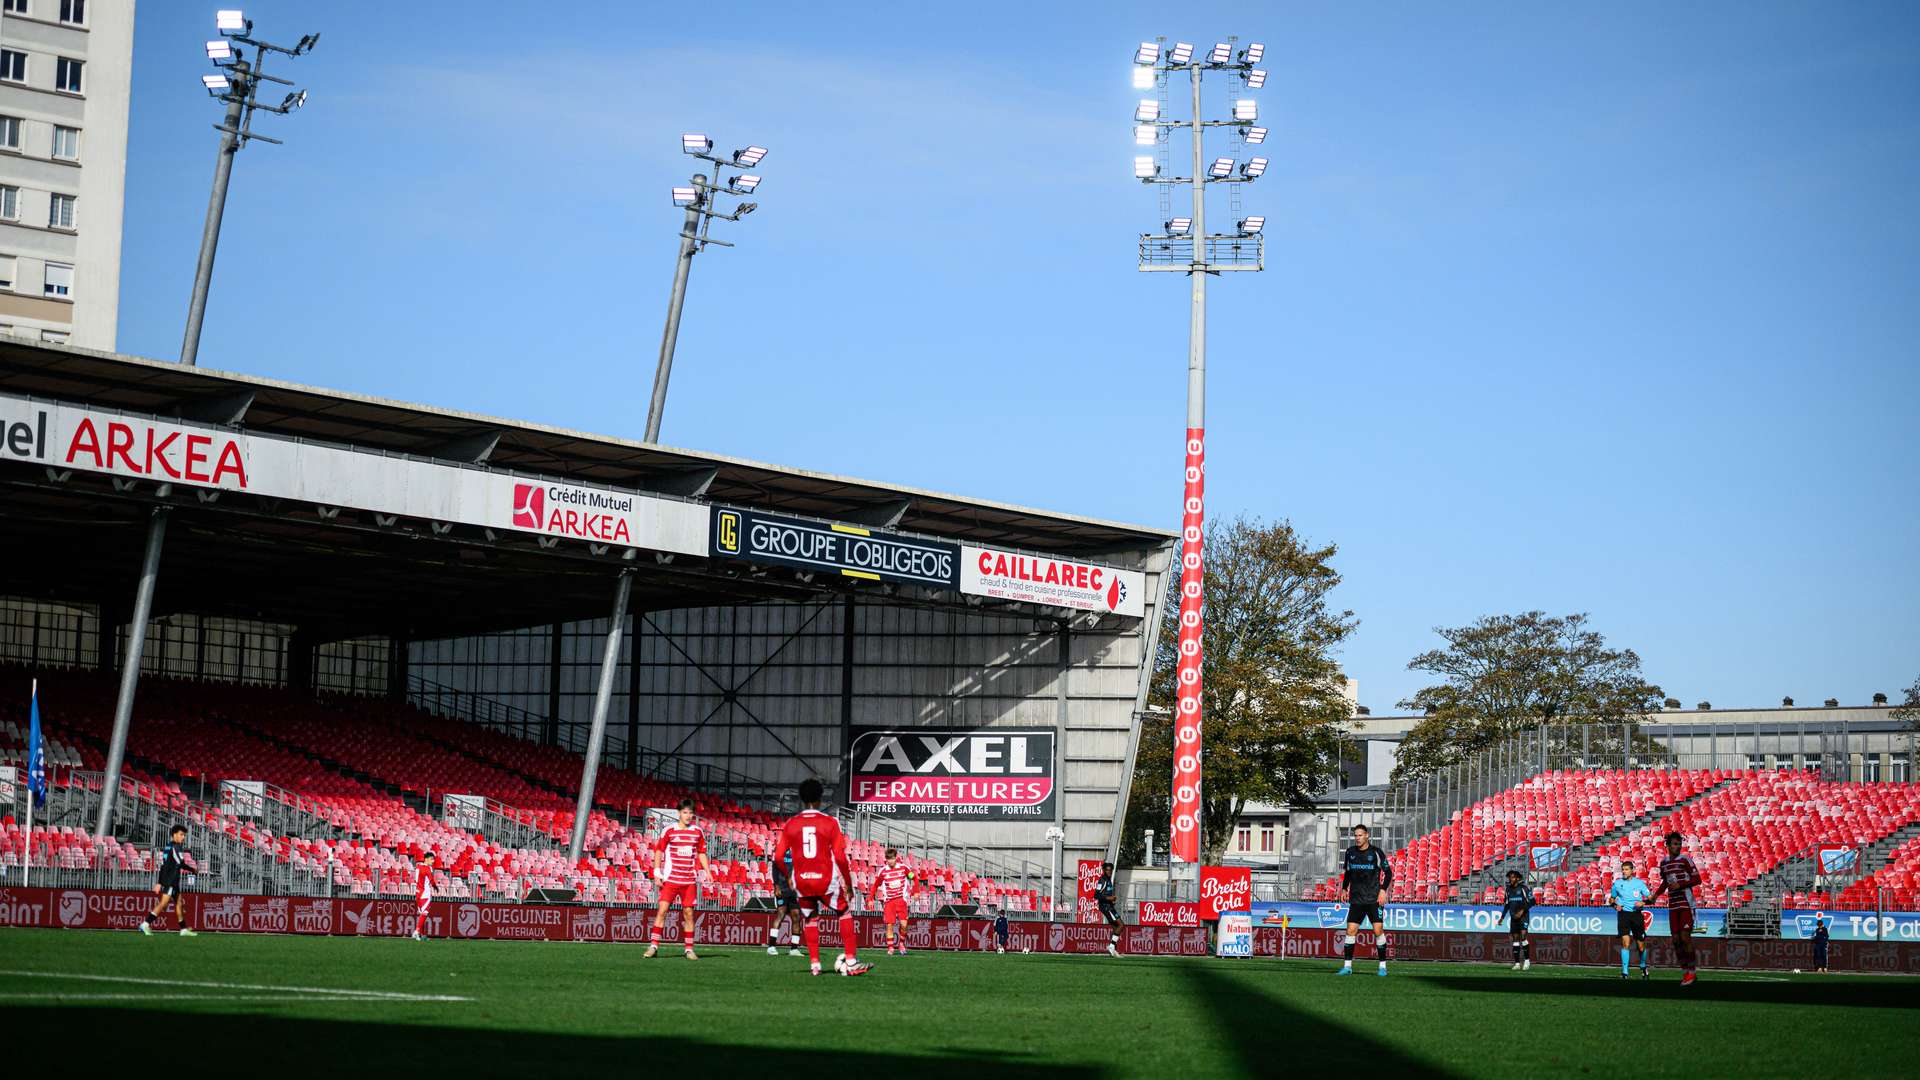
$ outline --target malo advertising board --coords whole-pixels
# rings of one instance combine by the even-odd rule
[[[1053,819],[1054,812],[1055,729],[1048,728],[986,728],[980,729],[855,727],[849,751],[853,803],[863,808],[901,818],[943,818],[947,817]]]
[[[581,486],[420,460],[0,394],[0,461],[18,461],[172,485],[242,493],[434,522],[453,523],[617,546],[701,556],[708,555],[708,508],[704,505],[598,486]]]

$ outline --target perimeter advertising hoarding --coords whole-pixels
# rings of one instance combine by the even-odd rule
[[[1103,864],[1101,860],[1080,859],[1077,866],[1075,921],[1081,923],[1099,923],[1104,921],[1099,912],[1096,891],[1102,875]]]
[[[1388,932],[1418,931],[1445,934],[1460,934],[1504,932],[1507,925],[1499,907],[1474,905],[1388,904],[1382,909]],[[1528,922],[1532,933],[1611,937],[1617,935],[1617,913],[1610,907],[1535,906]],[[1349,906],[1333,902],[1257,902],[1252,905],[1255,925],[1278,928],[1284,916],[1294,929],[1345,929]],[[1722,937],[1725,933],[1725,909],[1696,909],[1695,937]],[[1646,909],[1649,936],[1670,936],[1666,907]]]
[[[1241,912],[1221,912],[1216,941],[1216,955],[1222,957],[1248,958],[1254,955],[1254,928],[1250,913]]]
[[[960,591],[967,594],[1071,609],[1143,617],[1145,609],[1145,576],[1142,572],[1060,558],[969,546],[960,547]]]
[[[597,486],[583,486],[181,422],[154,419],[0,394],[0,461],[14,460],[172,485],[237,492],[416,519],[699,556],[708,555],[708,508],[703,505]]]
[[[1220,918],[1225,912],[1245,912],[1251,909],[1251,869],[1246,867],[1228,867],[1202,866],[1199,881],[1199,906],[1202,919],[1209,921]]]
[[[986,728],[982,729],[854,727],[849,752],[853,804],[897,818],[924,819],[956,817],[1052,820],[1054,815],[1055,730],[1051,728]]]
[[[1781,938],[1791,940],[1811,940],[1818,922],[1825,922],[1831,941],[1855,941],[1920,942],[1920,913],[1911,912],[1833,911],[1802,909],[1783,909],[1781,913]]]
[[[734,507],[713,507],[712,536],[714,555],[763,564],[776,564],[834,573],[854,579],[897,582],[950,590],[958,586],[959,549],[956,545],[881,532],[860,526],[772,515]]]

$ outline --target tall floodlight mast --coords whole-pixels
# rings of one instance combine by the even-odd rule
[[[1177,643],[1176,696],[1169,856],[1176,878],[1194,879],[1202,853],[1203,678],[1206,283],[1209,274],[1263,270],[1265,217],[1245,216],[1233,232],[1207,233],[1208,187],[1223,184],[1232,212],[1239,212],[1240,185],[1256,181],[1268,167],[1266,157],[1241,158],[1242,148],[1264,142],[1268,129],[1257,126],[1258,105],[1240,94],[1265,86],[1264,46],[1255,42],[1236,52],[1234,37],[1199,55],[1187,41],[1166,46],[1164,38],[1140,44],[1134,59],[1136,89],[1159,89],[1160,97],[1141,99],[1133,117],[1135,145],[1158,147],[1158,153],[1134,157],[1134,176],[1143,183],[1159,186],[1163,214],[1170,210],[1173,187],[1190,186],[1191,213],[1166,219],[1162,232],[1140,235],[1139,270],[1188,273],[1191,281],[1190,338]],[[1234,95],[1226,120],[1206,120],[1202,92],[1205,75],[1224,77]],[[1165,99],[1174,75],[1184,71],[1191,81],[1191,115],[1187,120],[1169,117]],[[1187,176],[1169,175],[1171,137],[1175,128],[1191,129],[1191,171]],[[1207,157],[1207,138],[1210,127],[1232,136],[1231,156]]]

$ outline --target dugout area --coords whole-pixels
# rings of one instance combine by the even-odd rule
[[[812,774],[847,798],[849,746],[867,729],[1023,731],[1030,774],[1046,731],[1050,799],[1020,812],[894,813],[994,856],[1046,866],[1054,858],[1048,830],[1064,830],[1064,859],[1099,858],[1117,847],[1173,539],[1168,532],[151,360],[0,338],[0,656],[15,663],[119,669],[156,513],[167,519],[153,583],[144,672],[404,698],[454,716],[481,713],[527,737],[585,752],[603,671],[609,673],[603,759],[772,793]],[[549,529],[516,528],[534,489],[581,502],[580,515]],[[888,548],[866,571],[823,561],[814,539]],[[1006,770],[1010,736],[979,753],[958,749],[930,766]],[[617,594],[628,593],[614,666],[601,663]],[[444,478],[448,513],[412,513]],[[1023,579],[1011,593],[977,572],[993,567]],[[762,551],[740,537],[763,533],[786,539]],[[227,445],[249,471],[242,484]]]

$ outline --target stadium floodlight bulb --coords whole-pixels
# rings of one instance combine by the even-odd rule
[[[698,191],[692,187],[673,187],[672,192],[673,203],[677,206],[690,206],[698,202]]]
[[[1176,217],[1166,222],[1165,226],[1168,234],[1181,235],[1190,233],[1193,220],[1189,217]]]
[[[1226,178],[1231,175],[1234,164],[1231,158],[1222,158],[1214,159],[1208,171],[1210,176],[1217,178]]]
[[[1250,122],[1257,119],[1257,102],[1250,99],[1235,100],[1232,110],[1233,119],[1237,122]]]
[[[683,153],[699,154],[708,152],[712,146],[712,141],[707,135],[699,133],[683,133],[682,138]]]
[[[733,159],[735,164],[745,167],[752,167],[757,165],[767,153],[767,148],[755,145],[751,145],[734,153]]]
[[[209,59],[217,62],[231,59],[233,55],[231,43],[224,38],[207,41],[205,45],[206,54]]]
[[[1157,101],[1150,99],[1142,99],[1137,106],[1135,116],[1135,121],[1144,123],[1157,121],[1159,117],[1159,105]]]
[[[210,92],[224,91],[230,88],[230,82],[226,75],[215,74],[202,76],[203,86]]]
[[[1250,43],[1242,53],[1243,61],[1250,65],[1260,64],[1264,56],[1264,43]]]
[[[1239,233],[1250,236],[1259,234],[1264,227],[1265,219],[1263,215],[1253,215],[1241,220],[1238,224]]]
[[[1250,144],[1260,144],[1264,142],[1268,134],[1269,128],[1259,126],[1255,126],[1244,129],[1244,140]]]
[[[1134,131],[1136,145],[1147,146],[1155,145],[1158,140],[1158,128],[1151,124],[1135,126]]]
[[[1157,76],[1155,68],[1138,66],[1133,69],[1132,82],[1133,88],[1142,90],[1152,88],[1155,84]]]
[[[1151,66],[1158,62],[1160,54],[1160,46],[1154,42],[1141,42],[1136,52],[1134,64]]]
[[[733,190],[745,193],[751,193],[761,181],[761,176],[748,174],[735,176],[730,179],[730,184]]]
[[[307,96],[307,91],[303,89],[296,92],[287,94],[283,101],[281,106],[283,110],[296,110],[304,106]]]
[[[1249,178],[1259,178],[1266,170],[1269,163],[1268,159],[1263,157],[1254,157],[1242,166],[1242,173]]]
[[[1189,63],[1193,53],[1194,47],[1191,43],[1177,42],[1169,51],[1168,56],[1169,62],[1176,66],[1183,66]]]
[[[241,9],[223,9],[216,12],[216,29],[223,32],[232,31],[245,31],[245,20]]]
[[[1263,89],[1268,74],[1265,70],[1255,69],[1248,72],[1246,78],[1246,83],[1249,89]]]
[[[1230,62],[1231,56],[1231,46],[1226,43],[1217,43],[1212,49],[1208,58],[1208,63],[1214,65],[1224,65]]]
[[[1151,179],[1157,176],[1159,172],[1159,165],[1152,156],[1136,156],[1134,160],[1134,174],[1136,178]]]

